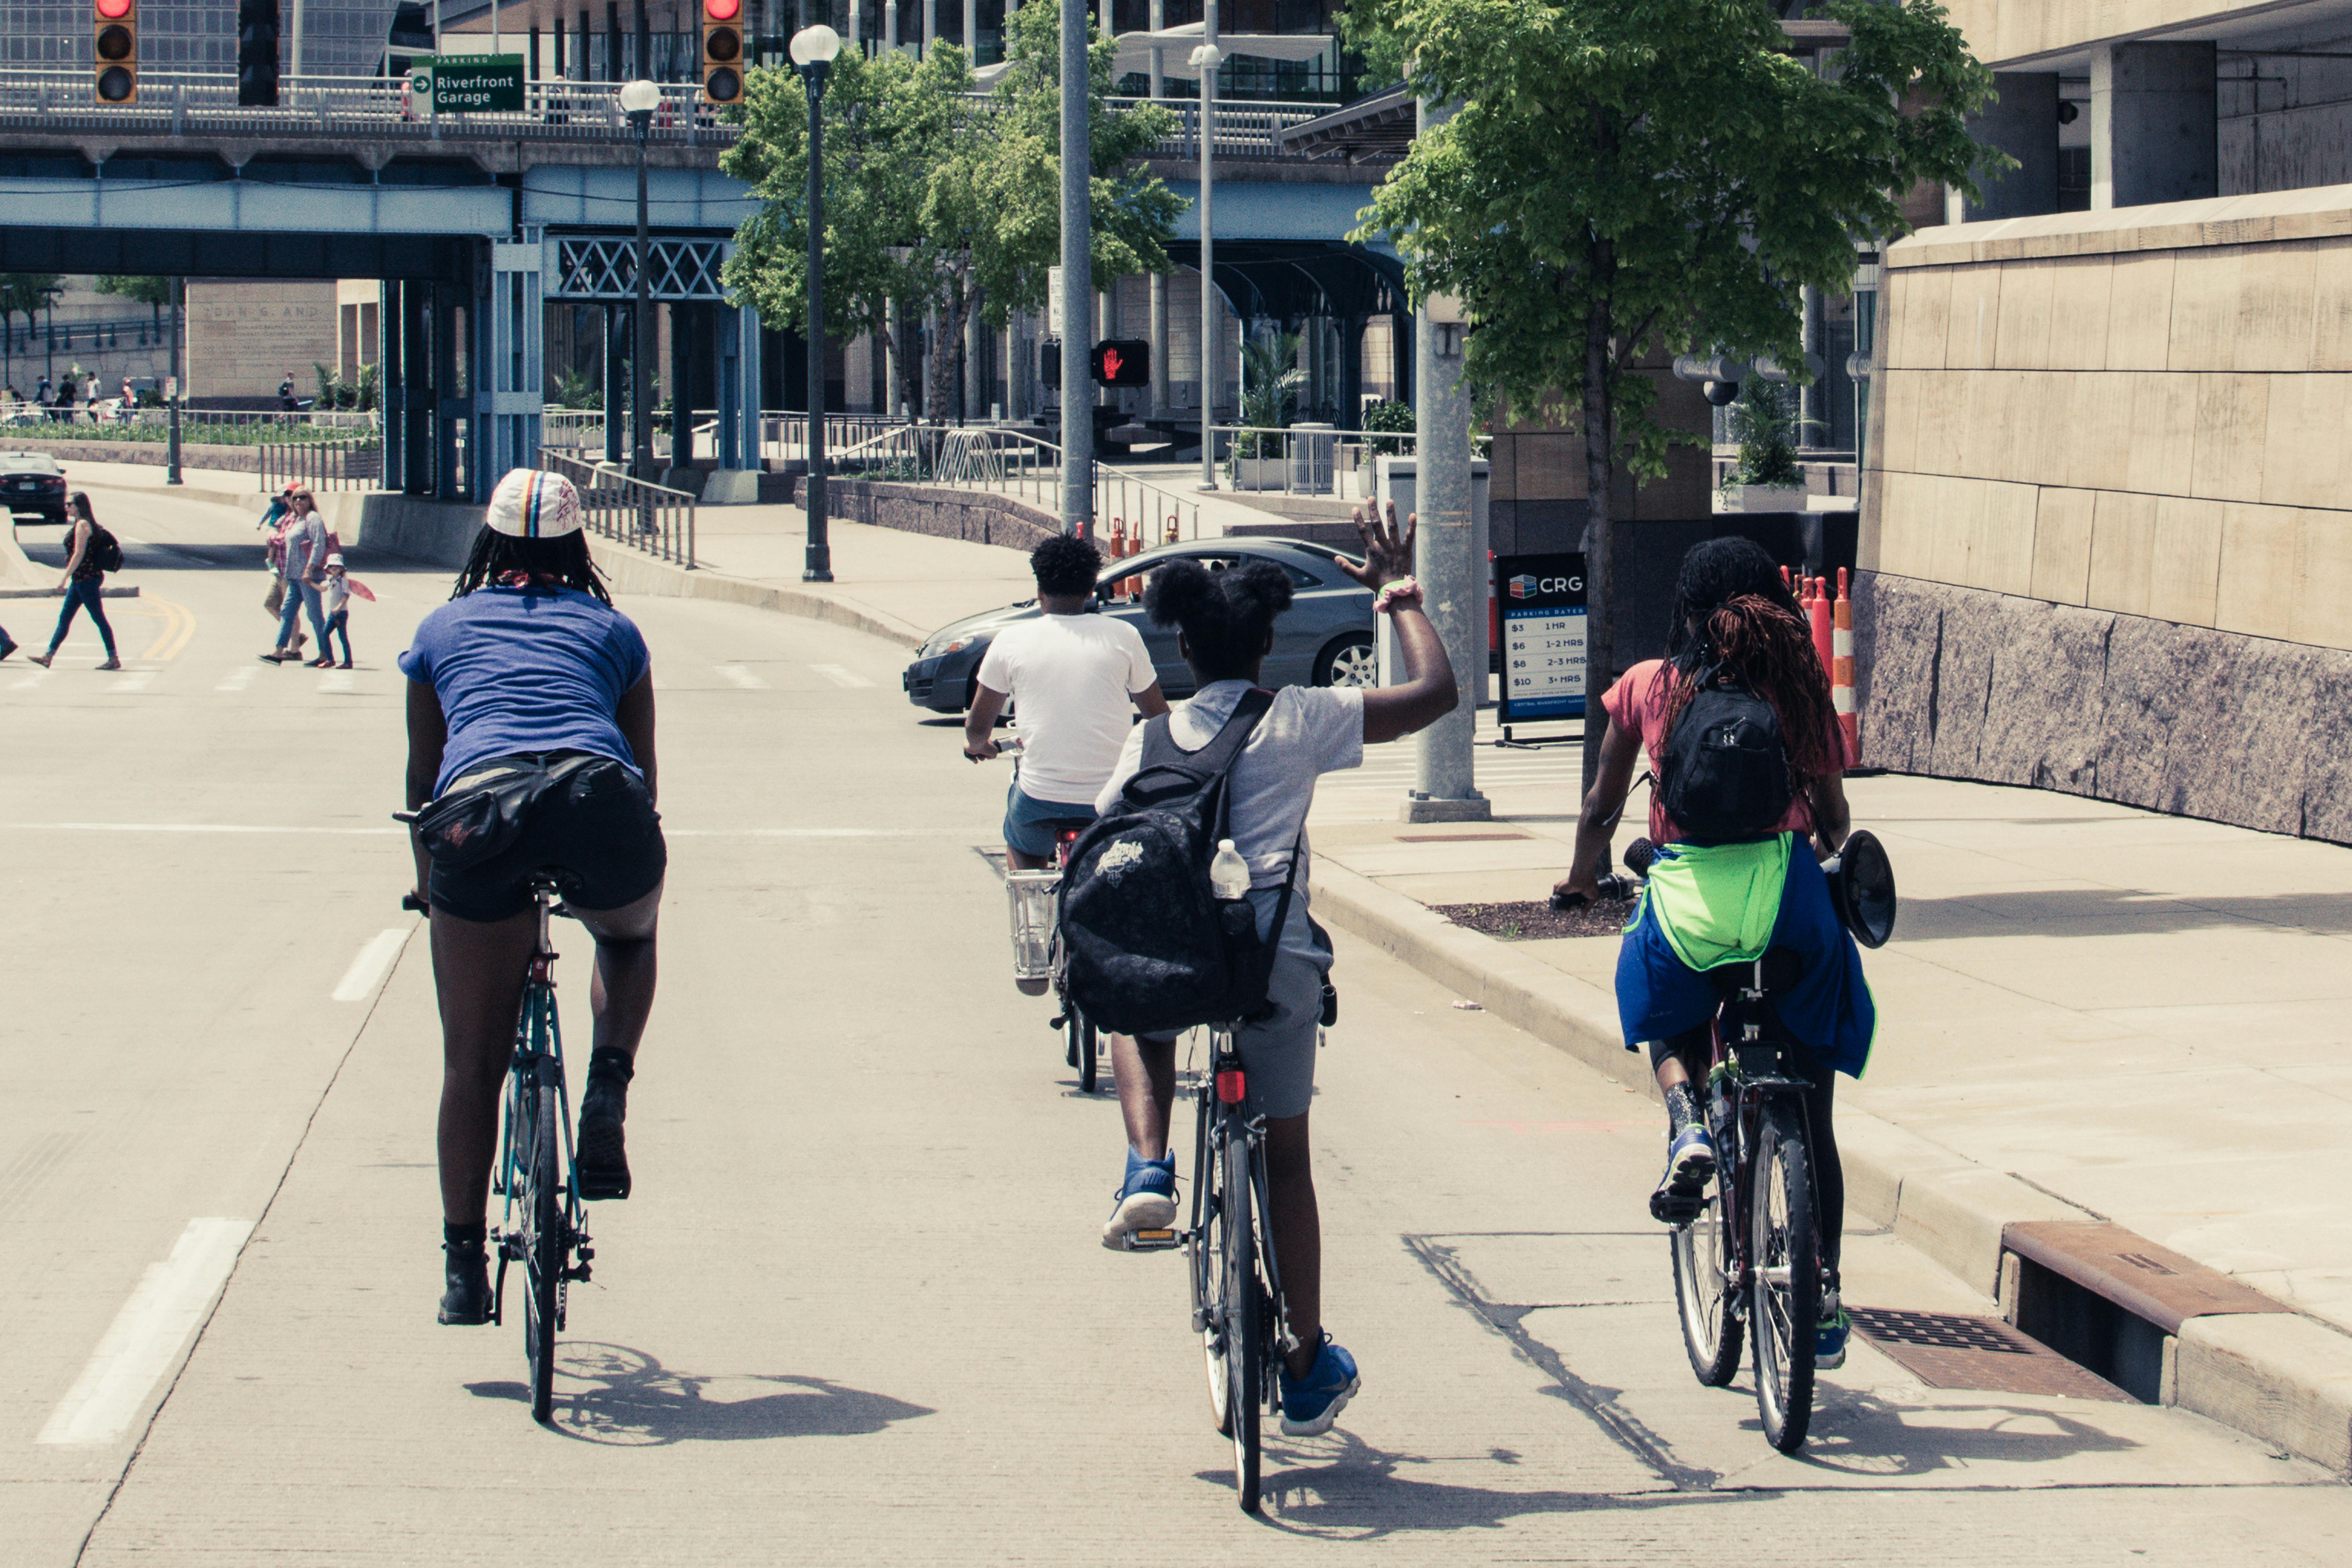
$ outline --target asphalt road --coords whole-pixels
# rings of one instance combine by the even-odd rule
[[[1116,1257],[1095,1241],[1121,1149],[1113,1104],[1076,1094],[1040,1003],[1008,984],[1003,895],[988,863],[1004,775],[961,762],[951,726],[921,723],[897,689],[903,650],[831,626],[719,605],[629,600],[655,650],[671,858],[661,994],[631,1102],[635,1196],[593,1210],[597,1278],[575,1291],[552,1428],[528,1419],[520,1330],[443,1330],[431,1132],[438,1057],[424,942],[401,914],[399,649],[447,575],[362,566],[381,602],[354,606],[360,668],[345,679],[255,662],[268,637],[250,528],[224,510],[100,495],[147,596],[117,605],[128,672],[101,676],[86,631],[50,674],[0,665],[0,867],[10,916],[0,1038],[0,1239],[11,1266],[0,1322],[0,1554],[12,1565],[589,1560],[621,1564],[1215,1562],[2336,1563],[2352,1556],[2352,1495],[2305,1466],[2179,1412],[1994,1392],[1933,1391],[1866,1347],[1828,1377],[1814,1445],[1795,1460],[1769,1453],[1748,1392],[1699,1389],[1681,1358],[1663,1243],[1641,1207],[1661,1146],[1653,1107],[1342,937],[1343,1018],[1323,1056],[1317,1115],[1330,1325],[1362,1362],[1366,1390],[1328,1438],[1271,1442],[1264,1521],[1234,1509],[1226,1446],[1213,1433],[1177,1257]],[[1886,1237],[1850,1240],[1849,1300],[1960,1312],[1988,1306]],[[0,601],[0,622],[37,647],[54,605]],[[562,963],[567,1019],[584,1040],[583,939]]]

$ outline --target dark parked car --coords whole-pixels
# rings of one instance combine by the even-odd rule
[[[0,499],[5,499],[12,520],[30,518],[61,527],[67,522],[67,483],[62,465],[51,455],[39,452],[0,452]]]
[[[1279,565],[1291,578],[1297,594],[1291,607],[1276,622],[1276,644],[1263,671],[1266,685],[1370,686],[1377,680],[1372,595],[1339,569],[1339,552],[1324,546],[1286,539],[1248,537],[1165,545],[1108,564],[1096,595],[1101,613],[1128,619],[1143,637],[1167,696],[1180,699],[1193,690],[1192,675],[1178,653],[1176,630],[1150,626],[1143,611],[1140,584],[1150,570],[1173,559],[1194,559],[1214,571],[1258,560]],[[997,628],[1040,614],[1033,599],[966,617],[932,634],[904,673],[903,684],[913,704],[941,713],[962,713],[971,703],[976,671]],[[1134,586],[1133,598],[1116,597],[1126,585]]]

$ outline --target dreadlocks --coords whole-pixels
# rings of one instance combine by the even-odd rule
[[[1738,536],[1704,541],[1686,552],[1678,573],[1666,659],[1656,679],[1670,682],[1662,709],[1660,734],[1670,734],[1704,670],[1718,662],[1737,670],[1779,715],[1790,764],[1800,784],[1841,772],[1845,752],[1826,677],[1801,610],[1769,554],[1756,542]]]
[[[453,600],[516,573],[533,583],[549,583],[587,593],[609,605],[612,600],[593,563],[583,533],[574,532],[550,539],[530,539],[506,535],[485,526],[478,536],[451,595]]]

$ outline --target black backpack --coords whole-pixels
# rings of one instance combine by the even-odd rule
[[[1060,885],[1059,911],[1067,997],[1079,1013],[1106,1031],[1168,1036],[1198,1026],[1240,1020],[1265,1011],[1274,957],[1289,906],[1291,885],[1286,883],[1272,941],[1261,941],[1249,900],[1220,900],[1211,888],[1210,867],[1221,840],[1230,837],[1230,771],[1271,701],[1273,693],[1256,688],[1245,693],[1213,741],[1189,753],[1175,744],[1165,713],[1146,723],[1139,770],[1122,789],[1119,807],[1096,821],[1074,845]]]
[[[120,572],[123,563],[123,553],[119,540],[102,525],[93,521],[85,553],[85,563],[101,573]]]
[[[1737,672],[1717,664],[1699,673],[1695,692],[1667,736],[1662,760],[1664,810],[1685,836],[1704,843],[1761,838],[1772,833],[1796,795],[1778,712]]]

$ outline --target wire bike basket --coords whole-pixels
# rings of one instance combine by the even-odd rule
[[[1010,912],[1015,977],[1020,980],[1045,980],[1053,974],[1053,944],[1055,923],[1055,902],[1061,873],[1055,869],[1010,870],[1005,874]]]

